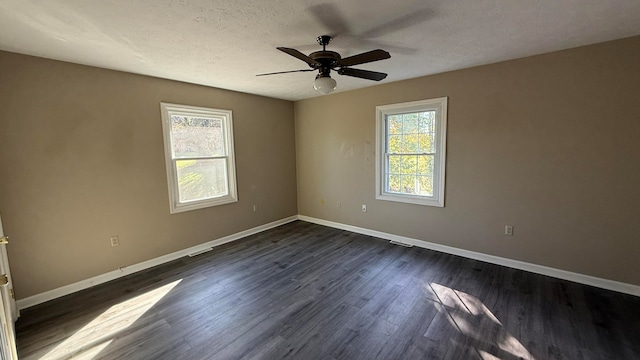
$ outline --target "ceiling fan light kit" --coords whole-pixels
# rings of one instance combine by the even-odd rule
[[[318,70],[319,72],[314,82],[314,89],[324,95],[328,94],[336,88],[337,83],[330,75],[331,70],[335,70],[339,75],[344,75],[376,81],[386,78],[387,74],[385,73],[350,68],[350,66],[362,64],[386,59],[390,58],[390,54],[384,50],[378,49],[345,58],[341,58],[339,53],[332,51],[327,51],[326,47],[330,42],[332,38],[328,35],[322,35],[317,38],[317,42],[323,47],[322,51],[313,52],[308,56],[295,49],[282,47],[278,47],[277,49],[301,60],[305,62],[309,65],[310,69],[297,70],[260,74],[258,76],[297,72],[302,72]]]
[[[328,94],[335,90],[337,85],[336,80],[327,75],[318,74],[314,82],[314,89],[320,93],[324,95]]]

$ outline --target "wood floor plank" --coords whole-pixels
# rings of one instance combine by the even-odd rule
[[[411,359],[640,359],[640,298],[424,249],[398,246],[377,238],[300,221],[296,221],[219,247],[195,257],[187,257],[24,310],[16,326],[20,359],[60,359],[72,356],[96,359]]]

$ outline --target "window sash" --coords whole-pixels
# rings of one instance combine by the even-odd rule
[[[178,185],[177,189],[178,193],[178,200],[180,204],[184,204],[193,203],[210,200],[210,199],[221,198],[229,195],[228,165],[227,157],[219,157],[213,160],[223,160],[223,164],[222,168],[223,172],[222,176],[223,184],[223,191],[213,195],[203,196],[198,198],[190,199],[184,199],[183,196],[188,194],[188,190],[187,185],[181,187],[180,181],[180,177],[177,163],[180,161],[190,161],[185,159],[177,159],[173,162],[178,181]],[[199,158],[195,160],[210,160],[206,159]]]
[[[222,135],[220,140],[222,143],[222,150],[223,154],[219,155],[211,155],[189,156],[177,156],[175,152],[175,147],[176,143],[175,138],[176,135],[173,129],[172,122],[170,129],[171,155],[172,159],[201,158],[209,158],[219,156],[228,156],[228,142],[225,135],[228,131],[225,116],[219,116],[205,115],[200,112],[182,111],[168,111],[169,120],[174,116],[190,118],[199,118],[211,120],[216,120],[220,121]]]

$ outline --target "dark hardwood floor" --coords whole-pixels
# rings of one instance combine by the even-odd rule
[[[212,251],[192,258],[185,258],[24,310],[17,324],[18,351],[21,359],[57,359],[74,357],[92,359],[540,359],[640,359],[640,298],[428,250],[394,245],[384,240],[304,222],[298,221],[216,248]]]

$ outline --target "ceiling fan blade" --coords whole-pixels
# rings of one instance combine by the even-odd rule
[[[304,72],[315,71],[315,69],[303,69],[301,70],[295,70],[287,71],[275,72],[258,74],[255,76],[260,76],[271,75],[289,73],[300,72]]]
[[[411,12],[408,14],[379,25],[372,28],[359,34],[360,38],[375,38],[407,28],[414,26],[431,19],[434,15],[434,11],[427,8],[422,8]]]
[[[378,50],[374,50],[360,54],[344,58],[337,61],[336,65],[341,67],[345,66],[349,66],[361,64],[376,61],[387,59],[391,57],[388,52],[380,49],[376,49]]]
[[[327,3],[325,4],[321,4],[309,7],[308,11],[328,30],[330,35],[334,38],[342,34],[350,33],[350,31],[346,21],[338,9],[334,4]]]
[[[314,68],[314,69],[321,66],[321,64],[317,61],[311,58],[306,55],[295,49],[283,47],[277,47],[277,49],[297,58],[305,62],[310,66]]]
[[[349,68],[341,68],[336,72],[341,75],[356,77],[370,80],[379,81],[385,79],[388,75],[385,73],[378,72]]]

